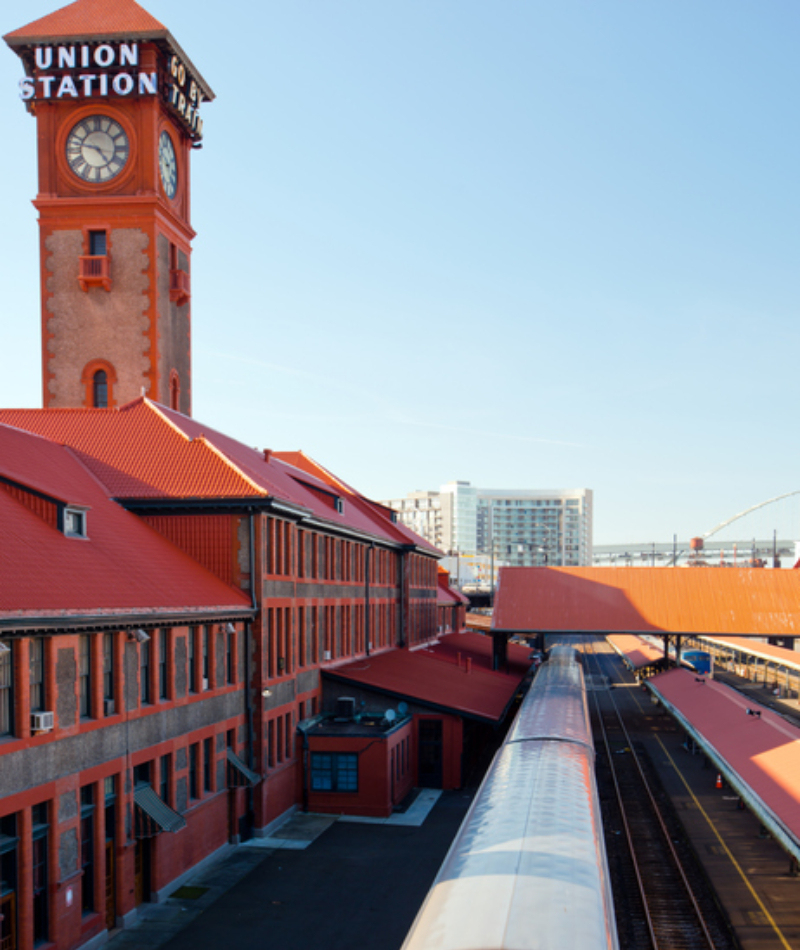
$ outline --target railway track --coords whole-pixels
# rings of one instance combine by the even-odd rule
[[[607,686],[615,671],[589,640],[584,645],[587,678],[592,694],[592,718],[597,756],[597,776],[621,947],[632,950],[735,950],[738,946],[699,863],[643,749],[632,741],[614,694]]]

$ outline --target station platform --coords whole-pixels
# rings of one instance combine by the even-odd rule
[[[637,725],[631,738],[645,749],[671,800],[737,934],[743,950],[800,950],[800,877],[795,876],[793,863],[787,851],[767,833],[758,818],[742,805],[740,795],[725,782],[718,788],[718,771],[704,754],[687,741],[687,735],[664,706],[657,702],[644,684],[637,684],[635,677],[609,645],[595,642],[595,649],[606,652],[605,669],[614,672],[615,697],[622,708],[630,711]],[[787,704],[787,716],[797,712]]]

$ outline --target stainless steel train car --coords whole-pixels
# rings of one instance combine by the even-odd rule
[[[538,672],[506,740],[494,760],[404,944],[405,950],[619,950],[594,772],[594,753],[582,668],[571,647],[556,647]]]

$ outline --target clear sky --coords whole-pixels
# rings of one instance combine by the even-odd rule
[[[204,147],[193,156],[193,415],[253,446],[304,450],[366,494],[381,500],[461,478],[481,487],[594,489],[596,543],[667,541],[699,534],[758,501],[799,488],[795,386],[800,348],[799,299],[800,5],[794,0],[666,0],[647,2],[612,0],[293,0],[286,2],[148,0],[143,5],[170,29],[218,96],[204,107]],[[17,96],[22,64],[4,45],[0,52],[0,176],[4,182],[0,236],[2,406],[41,406],[38,236],[35,213],[35,124]],[[1,34],[57,9],[58,0],[29,0],[23,5],[3,4]]]

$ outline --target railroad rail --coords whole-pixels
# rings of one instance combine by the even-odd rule
[[[584,643],[587,679],[591,692],[597,751],[597,776],[621,946],[646,950],[726,950],[738,946],[680,824],[643,750],[632,740],[609,683],[615,675],[588,638]]]

